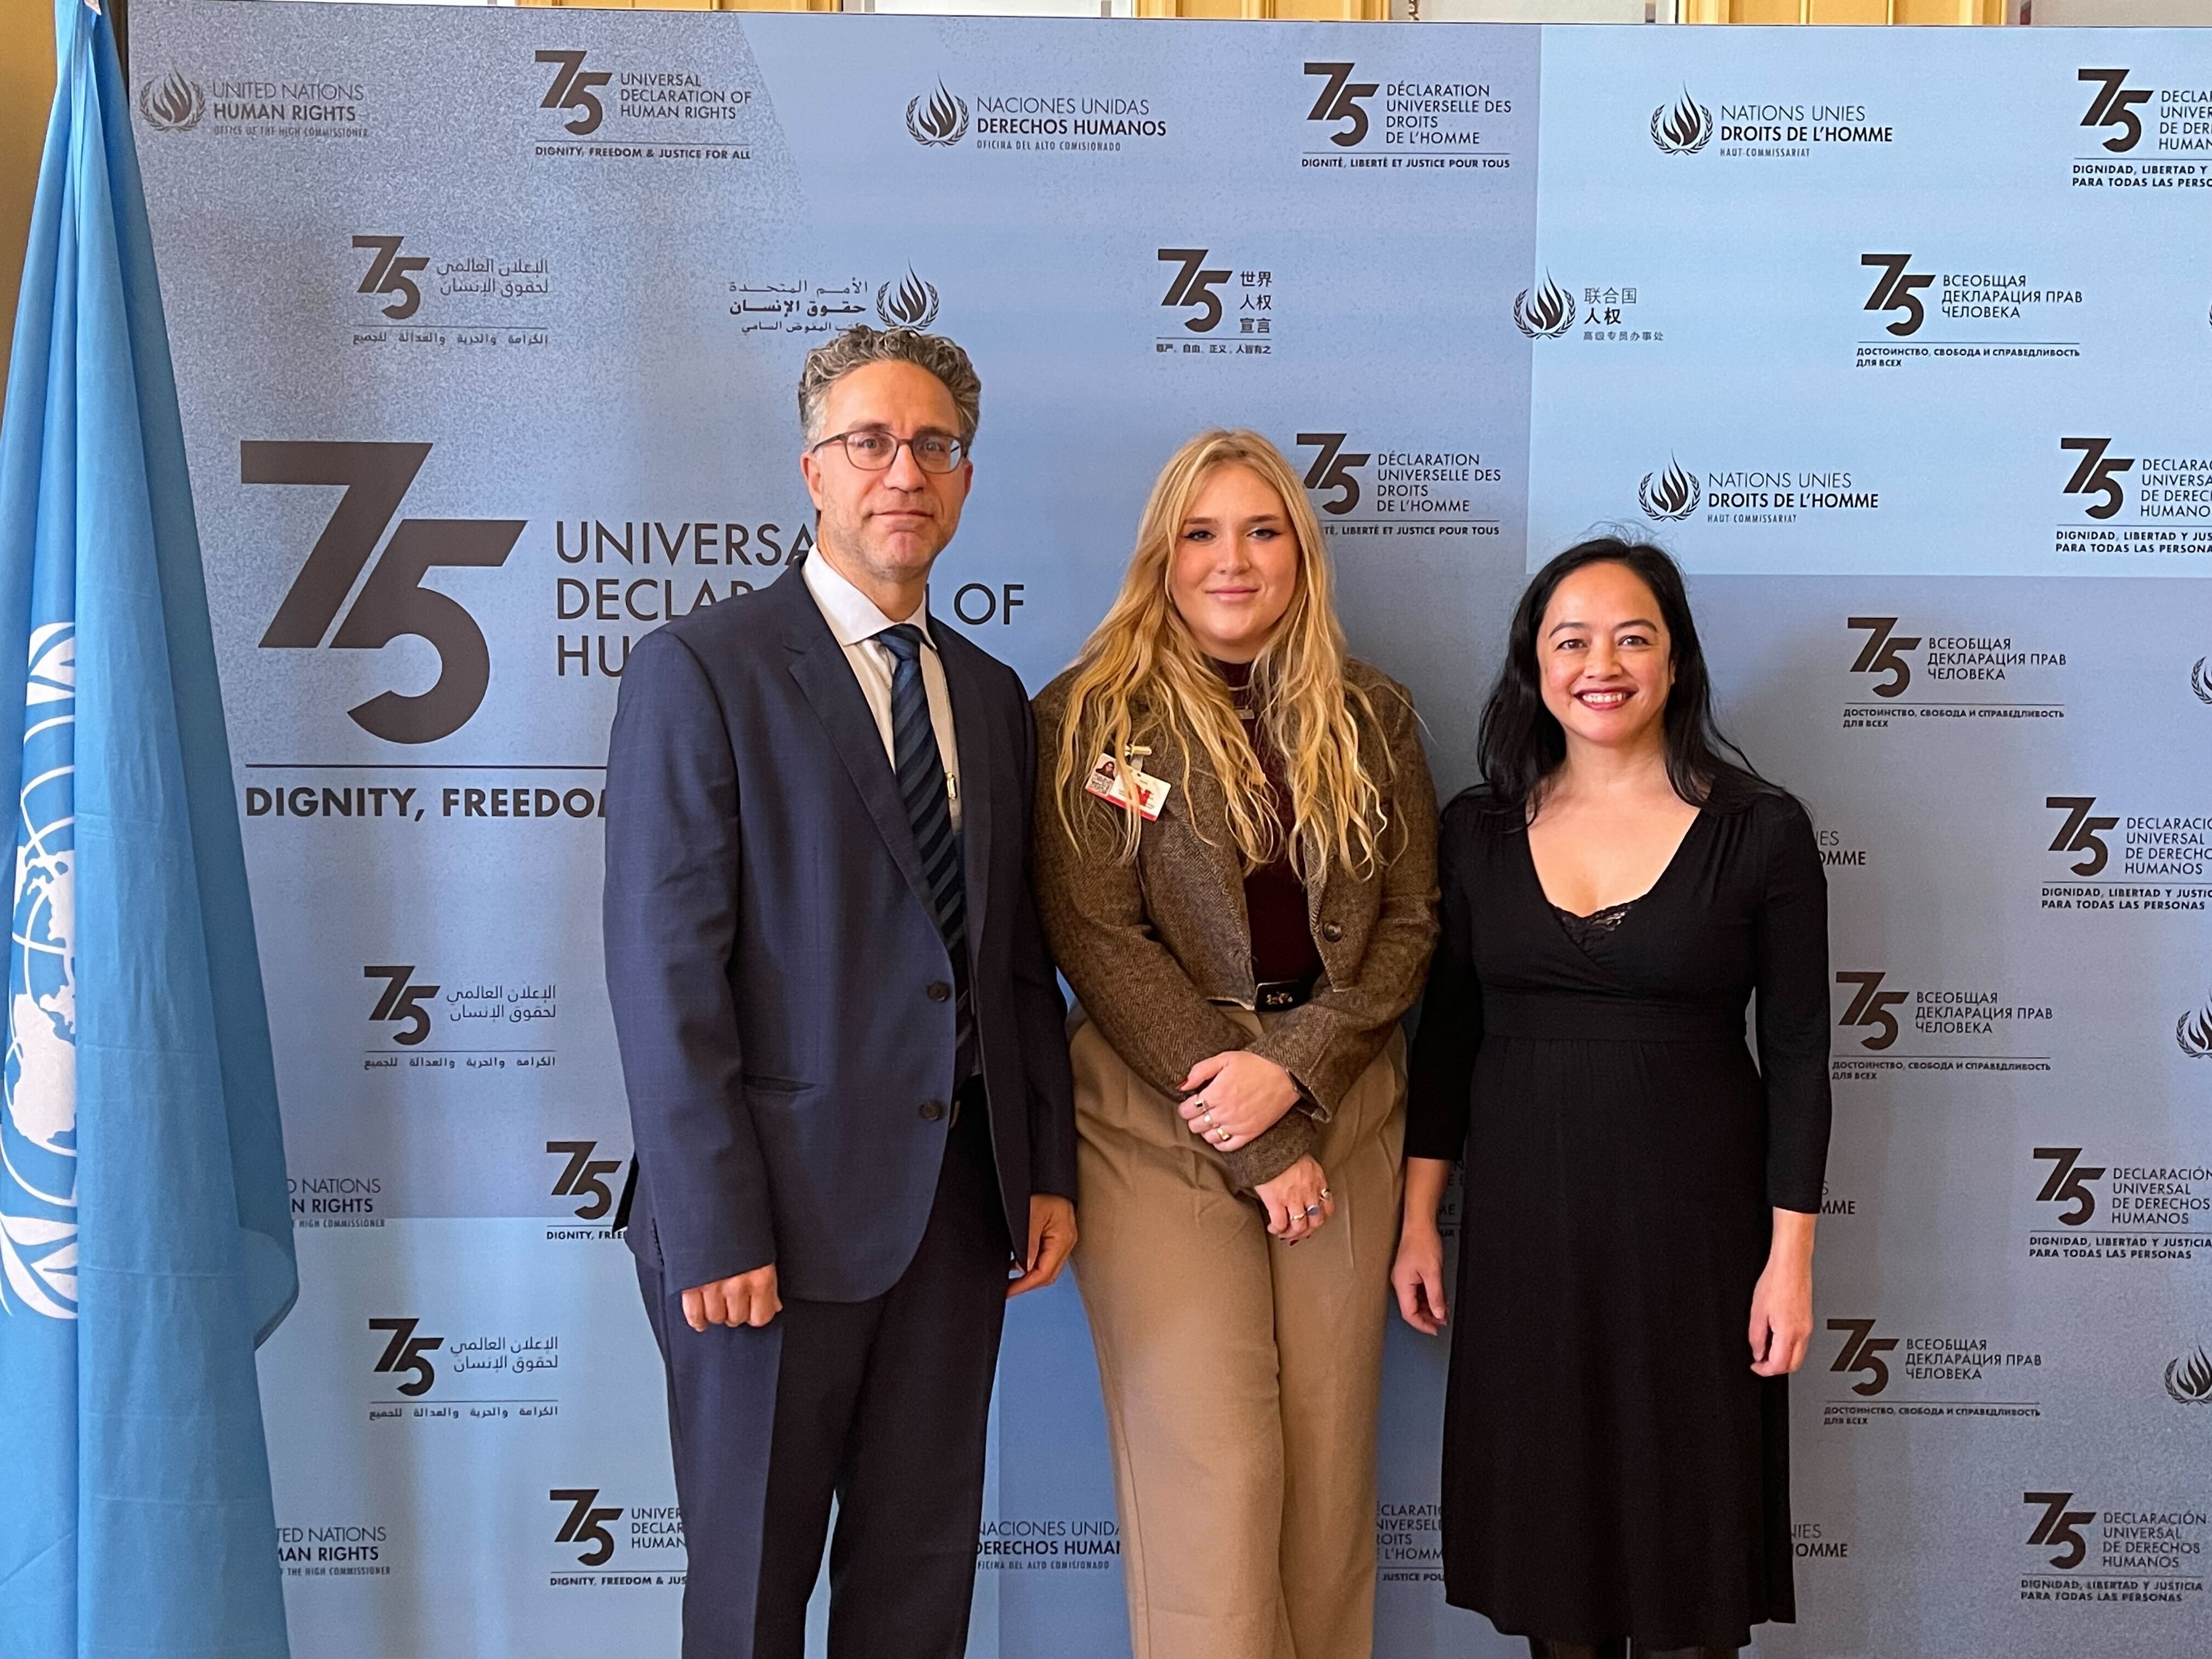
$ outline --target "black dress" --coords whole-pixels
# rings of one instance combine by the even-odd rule
[[[1457,1294],[1453,1304],[1441,1519],[1447,1600],[1486,1613],[1504,1632],[1588,1643],[1632,1636],[1653,1647],[1743,1645],[1753,1624],[1794,1619],[1788,1488],[1787,1379],[1754,1376],[1747,1337],[1751,1293],[1767,1256],[1773,1207],[1818,1212],[1830,1118],[1826,881],[1808,818],[1789,797],[1765,793],[1702,809],[1662,877],[1611,926],[1574,927],[1545,899],[1521,822],[1472,791],[1446,809],[1441,831],[1443,927],[1412,1062],[1407,1155],[1465,1161]],[[1756,990],[1759,1067],[1746,1047],[1745,1008]]]

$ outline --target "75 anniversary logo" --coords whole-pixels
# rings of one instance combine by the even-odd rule
[[[527,520],[412,518],[392,520],[433,447],[428,443],[246,441],[240,445],[240,478],[245,483],[337,486],[343,491],[260,641],[263,649],[377,649],[406,635],[422,639],[438,653],[440,675],[428,690],[410,696],[386,690],[347,711],[370,734],[396,744],[423,744],[450,736],[475,715],[489,686],[490,653],[480,625],[459,599],[421,584],[429,571],[444,567],[497,568],[507,561]]]

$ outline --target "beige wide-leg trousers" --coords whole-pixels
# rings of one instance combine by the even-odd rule
[[[1112,1449],[1134,1659],[1370,1659],[1376,1582],[1376,1438],[1389,1274],[1397,1236],[1405,1082],[1403,1036],[1395,1035],[1323,1127],[1317,1152],[1336,1206],[1333,1218],[1307,1240],[1287,1247],[1269,1236],[1261,1208],[1231,1188],[1220,1163],[1184,1127],[1173,1102],[1138,1079],[1088,1021],[1072,1037],[1079,1133],[1079,1236],[1074,1267],[1096,1344]],[[1265,1016],[1228,1011],[1256,1030]]]

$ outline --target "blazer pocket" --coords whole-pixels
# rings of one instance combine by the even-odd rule
[[[810,1091],[817,1086],[812,1083],[771,1075],[746,1073],[741,1076],[742,1085],[748,1094],[781,1095],[794,1095]]]

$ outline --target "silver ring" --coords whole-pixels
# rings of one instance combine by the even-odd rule
[[[1323,1213],[1322,1206],[1318,1205],[1310,1205],[1304,1208],[1304,1213],[1309,1217],[1317,1216]]]
[[[1200,1121],[1210,1128],[1213,1123],[1212,1115],[1210,1109],[1202,1114]]]
[[[1326,1201],[1332,1197],[1331,1190],[1325,1185],[1320,1191],[1320,1197]]]

